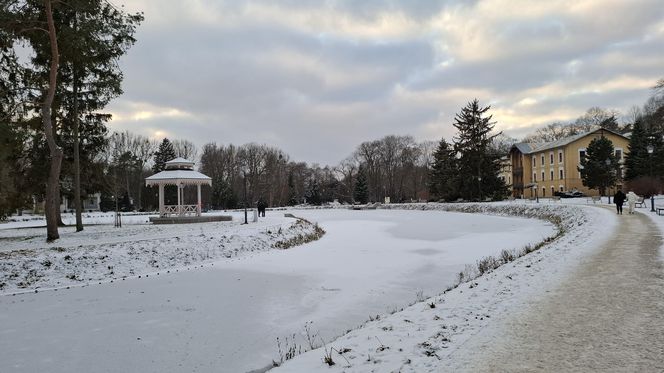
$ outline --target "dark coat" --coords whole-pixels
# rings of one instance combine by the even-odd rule
[[[623,205],[626,199],[626,195],[621,191],[620,190],[616,192],[614,196],[614,203],[618,205]]]

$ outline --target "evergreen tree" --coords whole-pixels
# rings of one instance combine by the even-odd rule
[[[307,202],[313,205],[321,205],[322,201],[320,187],[318,180],[313,176],[309,181],[306,194]]]
[[[233,209],[237,207],[238,203],[238,199],[228,182],[222,179],[213,181],[212,203],[216,208],[227,209]]]
[[[650,166],[649,161],[650,156],[647,151],[648,139],[648,134],[641,119],[637,119],[633,126],[632,134],[629,140],[628,151],[625,157],[625,180],[631,181],[641,176],[648,175]]]
[[[493,151],[491,145],[494,138],[500,134],[491,134],[496,122],[491,121],[492,115],[485,116],[491,106],[481,108],[476,98],[465,106],[456,116],[453,125],[457,130],[457,135],[454,139],[454,153],[459,155],[456,186],[459,197],[470,200],[481,200],[487,197],[502,198],[507,194],[507,189],[503,181],[499,178],[500,168],[500,154]]]
[[[288,176],[288,192],[289,190],[288,198],[288,202],[287,202],[289,206],[293,206],[298,204],[297,195],[295,187],[294,177],[292,172],[290,172]]]
[[[4,23],[0,38],[5,39],[2,45],[21,45],[15,41],[26,43],[33,53],[30,64],[21,66],[22,73],[14,75],[14,80],[23,79],[25,109],[43,122],[43,130],[28,122],[28,128],[34,131],[32,146],[26,153],[28,161],[36,170],[31,172],[33,181],[27,185],[35,195],[46,195],[47,231],[49,241],[58,238],[57,225],[52,224],[59,219],[60,182],[74,178],[73,190],[77,207],[77,231],[82,229],[80,200],[81,192],[81,169],[90,170],[93,158],[102,150],[106,132],[105,123],[111,116],[100,112],[110,100],[121,93],[120,85],[122,75],[119,69],[118,60],[134,42],[133,35],[137,26],[143,18],[141,14],[128,15],[104,0],[73,0],[65,1],[18,1],[0,7],[0,20],[12,20]],[[44,17],[49,31],[45,32]],[[48,92],[39,88],[49,86]],[[42,172],[49,166],[48,172]]]
[[[368,202],[368,198],[369,194],[366,173],[364,168],[361,164],[358,170],[356,182],[354,190],[354,198],[355,202],[358,202],[362,204],[366,204]]]
[[[604,195],[607,189],[616,183],[617,179],[616,171],[619,166],[615,153],[613,143],[607,138],[602,136],[591,141],[586,150],[586,157],[582,158],[578,169],[581,174],[582,184],[591,189],[595,189],[599,190],[600,194]]]
[[[172,160],[176,158],[176,154],[173,145],[168,138],[164,138],[160,145],[158,150],[154,154],[154,158],[153,172],[157,173],[165,169],[165,163]]]
[[[429,173],[429,189],[432,200],[452,200],[458,198],[458,192],[456,188],[457,181],[457,167],[456,160],[453,148],[442,138],[437,149],[433,155],[434,162]]]

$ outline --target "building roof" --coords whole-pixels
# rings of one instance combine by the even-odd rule
[[[512,146],[515,147],[522,153],[525,154],[527,154],[531,152],[533,148],[533,144],[523,142],[521,143],[517,143]]]
[[[604,131],[612,133],[616,135],[627,139],[626,136],[615,131],[603,128],[599,128],[594,130],[593,130],[560,139],[550,142],[539,144],[519,143],[514,145],[522,154],[526,154],[535,153],[568,145],[569,144],[593,133],[600,131]]]

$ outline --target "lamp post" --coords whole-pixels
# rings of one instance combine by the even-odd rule
[[[248,224],[247,211],[247,188],[246,171],[243,171],[244,187],[244,224]]]
[[[648,145],[647,148],[646,148],[650,158],[651,158],[654,151],[654,147],[652,145]],[[655,192],[651,191],[651,212],[655,212],[654,203],[654,193]],[[653,174],[652,176],[652,159],[651,159],[649,163],[649,168],[650,168],[649,172],[649,176],[652,183]]]
[[[606,191],[608,198],[608,203],[611,204],[611,198],[608,188],[609,190],[609,186],[607,182]],[[608,157],[605,161],[605,163],[607,167],[608,170],[609,168],[609,173],[611,173],[610,167],[611,163],[611,161]]]

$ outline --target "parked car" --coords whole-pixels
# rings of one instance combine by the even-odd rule
[[[563,192],[555,192],[554,195],[563,198],[576,198],[585,197],[585,194],[579,191],[567,191]]]

